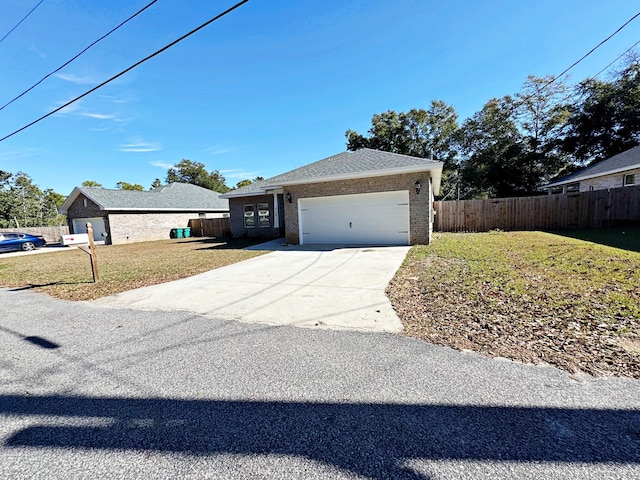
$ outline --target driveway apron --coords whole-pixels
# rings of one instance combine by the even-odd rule
[[[311,327],[396,332],[402,329],[402,325],[385,294],[385,289],[407,254],[409,247],[368,247],[346,248],[332,246],[324,248],[287,247],[268,254],[177,281],[141,288],[93,301],[97,305],[143,310],[188,311],[203,315],[255,323],[282,324]]]

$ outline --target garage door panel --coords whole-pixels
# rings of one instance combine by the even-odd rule
[[[81,218],[73,220],[74,234],[87,233],[86,224],[91,223],[93,228],[94,236],[94,240],[99,241],[105,238],[101,235],[106,231],[104,219],[101,217],[96,217],[92,218]]]
[[[408,191],[396,191],[365,194],[299,199],[301,236],[301,243],[308,244],[409,244],[409,196]]]

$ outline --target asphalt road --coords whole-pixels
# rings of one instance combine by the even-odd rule
[[[390,333],[368,333],[243,323],[180,312],[137,311],[58,301],[26,291],[0,291],[0,479],[88,478],[417,479],[573,478],[577,479],[640,478],[640,381],[575,377],[550,367],[529,366],[439,347]]]

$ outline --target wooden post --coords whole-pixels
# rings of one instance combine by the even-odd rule
[[[99,275],[98,270],[96,253],[93,233],[93,229],[91,223],[87,223],[86,227],[89,240],[89,253],[91,261],[91,266],[94,283],[99,280]]]

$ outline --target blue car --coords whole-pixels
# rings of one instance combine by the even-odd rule
[[[41,236],[34,235],[23,233],[4,233],[0,232],[0,252],[11,251],[16,251],[20,250],[25,251],[31,251],[36,248],[45,246],[47,241]]]

